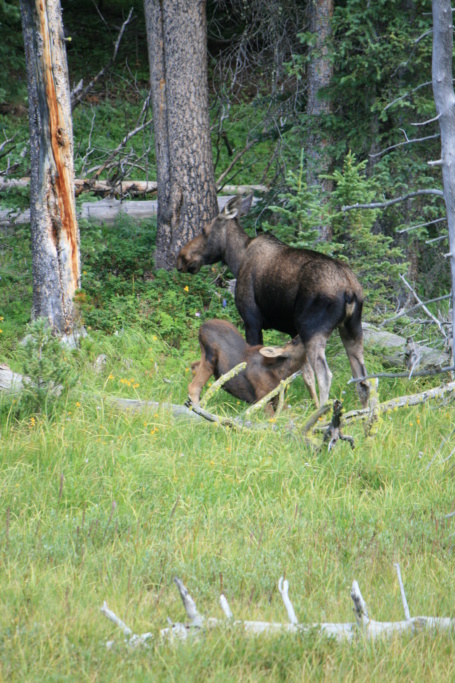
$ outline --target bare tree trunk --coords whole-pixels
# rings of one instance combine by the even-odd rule
[[[73,296],[80,282],[79,232],[76,217],[74,190],[73,141],[69,85],[60,0],[20,0],[27,71],[31,152],[31,223],[33,270],[33,317],[45,317],[54,329],[61,333],[70,331],[74,322]]]
[[[450,0],[432,0],[433,18],[433,49],[432,70],[433,90],[437,114],[439,118],[439,122],[441,137],[441,153],[444,196],[446,205],[450,252],[449,260],[450,264],[452,288],[452,359],[455,366],[455,215],[455,95],[453,87],[453,20],[451,4]]]
[[[314,37],[314,43],[310,53],[310,59],[308,69],[308,90],[307,113],[310,118],[307,148],[308,170],[308,184],[313,185],[319,183],[324,191],[329,192],[332,188],[331,181],[326,180],[318,181],[318,175],[329,172],[331,162],[326,149],[328,140],[323,137],[320,128],[320,119],[331,112],[331,104],[329,100],[320,98],[321,90],[329,85],[333,74],[333,68],[329,48],[331,33],[331,20],[333,13],[333,0],[310,0],[309,4],[310,20],[310,30]],[[321,239],[327,241],[331,239],[331,231],[328,225],[321,225],[320,230]]]
[[[155,265],[168,270],[173,267],[180,248],[202,230],[203,226],[217,214],[217,202],[208,111],[208,88],[205,3],[200,0],[145,0],[145,4],[154,118],[157,167],[158,225]]]

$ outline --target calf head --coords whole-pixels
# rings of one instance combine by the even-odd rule
[[[263,347],[258,351],[264,358],[266,362],[269,361],[272,363],[280,359],[289,361],[289,365],[293,368],[297,369],[301,366],[305,358],[305,346],[298,335],[289,342],[283,346],[279,347]],[[290,375],[294,370],[290,369]]]
[[[228,201],[218,216],[202,229],[202,233],[190,241],[181,249],[177,258],[176,268],[180,272],[188,272],[195,275],[203,265],[213,264],[223,259],[226,249],[226,240],[230,222],[247,213],[251,206],[252,194],[245,198],[237,196]]]

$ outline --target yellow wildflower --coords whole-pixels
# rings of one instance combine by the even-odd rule
[[[189,292],[189,288],[190,287],[186,286],[184,287],[184,291]]]
[[[81,407],[81,403],[78,401],[77,400],[76,405],[77,407]]]
[[[109,381],[110,380],[114,379],[114,377],[111,373],[108,377]]]

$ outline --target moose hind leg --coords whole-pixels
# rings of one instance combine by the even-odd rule
[[[308,361],[316,376],[319,390],[319,402],[321,406],[325,404],[329,397],[330,390],[332,379],[332,374],[327,363],[325,355],[325,349],[328,338],[324,335],[320,334],[315,336],[305,342],[305,347]]]
[[[353,379],[367,376],[367,371],[364,363],[363,348],[363,337],[362,330],[360,325],[350,326],[345,323],[339,327],[340,336],[350,363]],[[356,388],[363,408],[367,407],[370,395],[370,385],[367,379],[356,383]]]
[[[319,402],[318,397],[316,391],[315,379],[315,375],[312,367],[307,357],[306,357],[302,365],[302,377],[311,397],[315,403],[316,407],[319,407]]]

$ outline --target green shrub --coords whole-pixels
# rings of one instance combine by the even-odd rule
[[[59,339],[53,336],[52,330],[44,318],[39,318],[26,327],[28,333],[23,344],[17,352],[18,359],[21,363],[24,376],[23,381],[25,390],[21,395],[18,408],[29,412],[48,413],[57,400],[65,398],[69,390],[75,383],[77,378],[67,350],[62,346]]]

